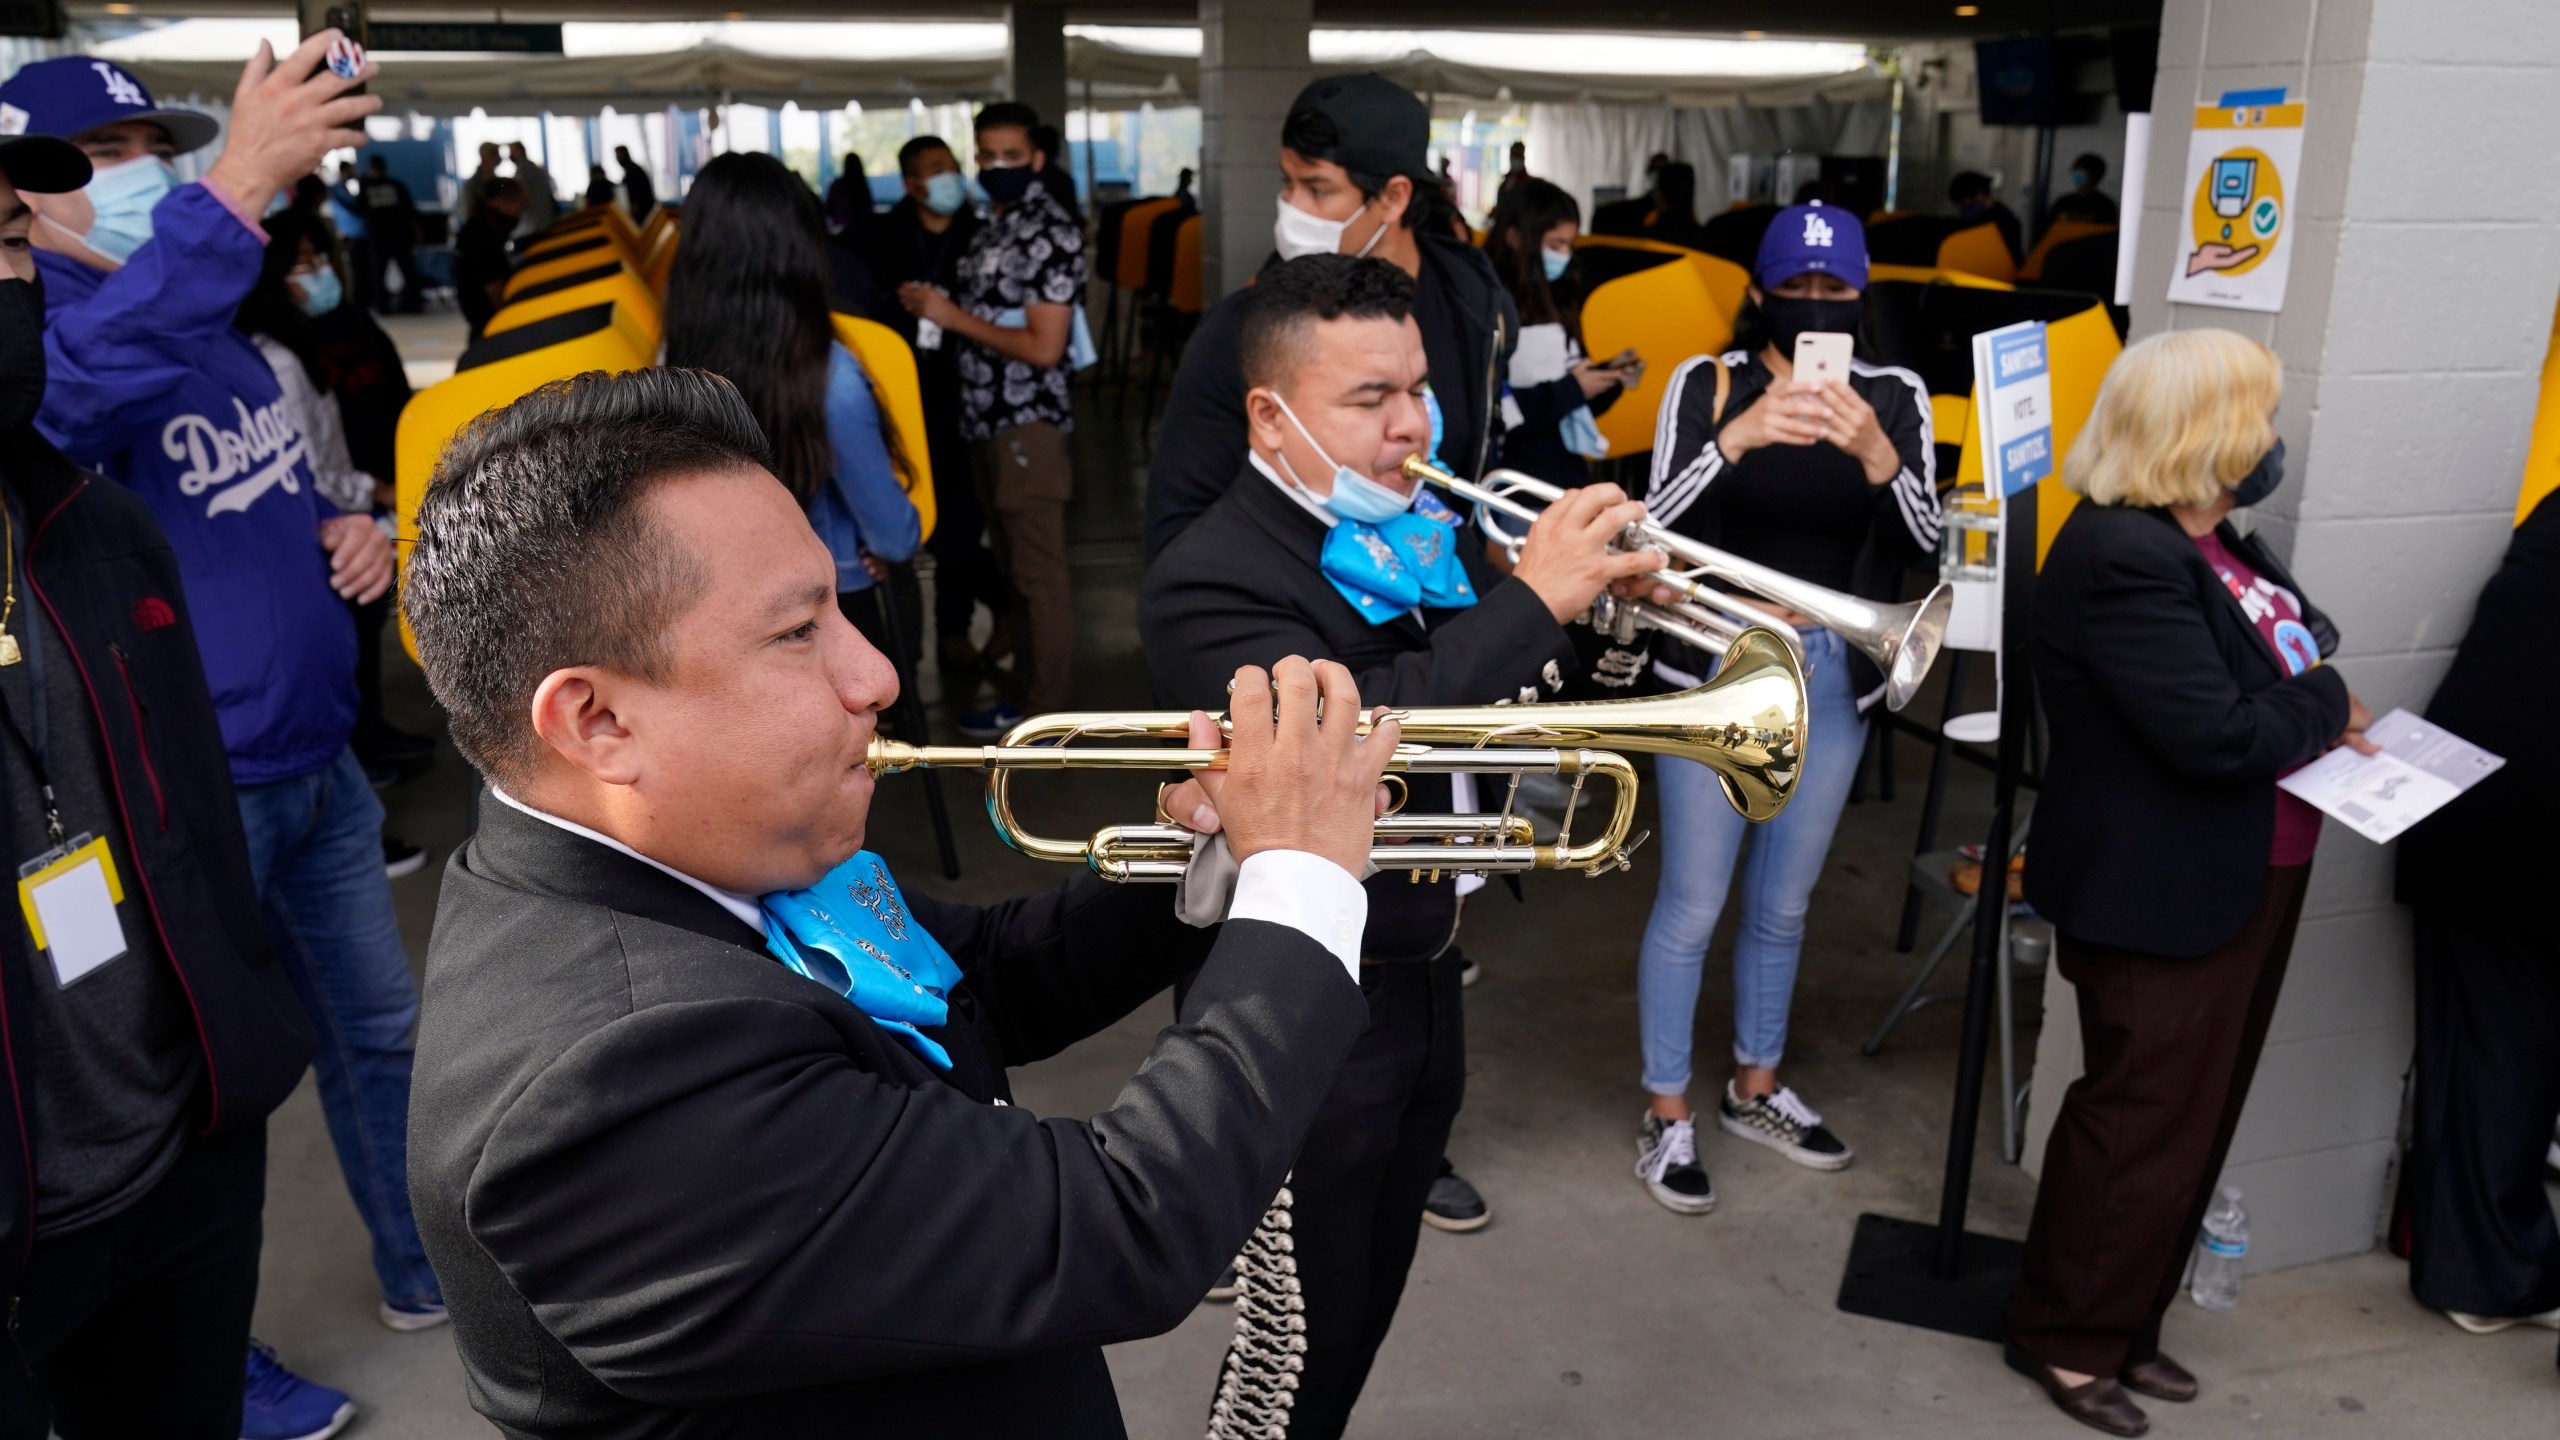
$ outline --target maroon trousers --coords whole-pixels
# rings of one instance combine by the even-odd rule
[[[2026,1245],[2022,1278],[2006,1312],[2011,1341],[2040,1363],[2107,1378],[2158,1353],[2160,1327],[2217,1184],[2275,1008],[2306,888],[2309,865],[2270,869],[2259,903],[2238,935],[2204,957],[2165,957],[2059,938],[2057,963],[2076,989],[2086,1069],[2064,1096],[2052,1135]]]

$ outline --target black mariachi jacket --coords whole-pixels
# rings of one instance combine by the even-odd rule
[[[128,489],[84,474],[28,427],[0,436],[0,466],[30,519],[25,602],[40,606],[69,648],[108,762],[104,788],[117,802],[144,902],[183,990],[205,1059],[206,1133],[258,1124],[290,1093],[314,1051],[309,1023],[269,947],[228,766],[172,550],[144,502]],[[0,1278],[13,1293],[32,1245],[34,1178],[19,1057],[29,1052],[19,1028],[37,972],[24,924],[12,923],[0,943],[0,1070],[6,1070],[9,1102],[0,1112]]]

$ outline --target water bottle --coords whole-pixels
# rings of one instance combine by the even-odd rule
[[[2248,1239],[2247,1222],[2238,1187],[2223,1186],[2203,1221],[2190,1286],[2192,1300],[2201,1307],[2220,1312],[2231,1312],[2239,1302],[2242,1266]]]

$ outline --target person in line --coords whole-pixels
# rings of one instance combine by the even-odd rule
[[[960,262],[960,286],[949,294],[922,279],[900,285],[900,299],[909,313],[938,327],[954,347],[961,388],[963,438],[970,442],[976,487],[1012,590],[1027,653],[1015,666],[1013,692],[962,718],[960,729],[973,738],[994,738],[1030,713],[1062,711],[1070,704],[1075,623],[1063,517],[1075,483],[1067,436],[1073,428],[1069,345],[1089,272],[1082,227],[1037,178],[1047,163],[1032,142],[1037,113],[1019,102],[998,102],[979,111],[974,122],[979,183],[991,204]]]
[[[351,298],[356,305],[370,307],[371,301],[372,258],[364,215],[363,187],[353,160],[342,160],[338,164],[334,181],[330,185],[330,218],[345,248],[346,272],[352,285]]]
[[[1356,741],[1361,699],[1342,666],[1292,657],[1237,673],[1229,767],[1160,797],[1239,861],[1222,926],[1185,925],[1164,887],[1112,885],[1082,871],[1055,889],[979,908],[901,891],[865,836],[874,784],[862,760],[896,680],[835,604],[837,564],[767,465],[763,432],[733,388],[704,372],[663,368],[558,381],[476,422],[447,450],[422,504],[402,604],[458,745],[488,779],[479,831],[449,866],[429,957],[414,1183],[476,1409],[518,1437],[816,1437],[868,1433],[1083,1440],[1124,1434],[1101,1345],[1172,1329],[1271,1200],[1367,1014],[1353,976],[1367,900],[1359,885],[1395,724]],[[1044,1058],[1120,1019],[1194,965],[1201,978],[1116,1102],[1089,1121],[1044,1119],[1012,1103],[1005,1067]]]
[[[1532,178],[1526,164],[1526,142],[1516,141],[1509,146],[1507,167],[1497,186],[1497,205],[1521,182]]]
[[[2230,330],[2196,329],[2153,335],[2128,348],[2108,371],[2091,416],[2065,459],[2064,482],[2084,499],[2060,529],[2037,579],[2030,655],[2050,734],[2025,897],[2057,930],[2056,964],[2075,988],[2086,1069],[2062,1096],[2027,1237],[2022,1276],[2006,1312],[2006,1358],[2076,1420],[2115,1435],[2141,1435],[2149,1422],[2125,1391],[2179,1403],[2199,1394],[2197,1377],[2160,1351],[2160,1328],[2220,1174],[2280,992],[2322,819],[2309,804],[2276,788],[2276,779],[2342,742],[2362,750],[2370,714],[2324,657],[2337,647],[2336,631],[2264,545],[2229,524],[2234,511],[2262,502],[2282,482],[2284,453],[2275,425],[2283,372],[2275,352]]]
[[[516,140],[507,147],[514,178],[524,189],[525,209],[517,230],[519,236],[538,234],[550,227],[558,218],[559,206],[556,185],[546,168],[535,162],[526,143]]]
[[[1281,129],[1279,163],[1285,182],[1276,204],[1274,264],[1307,255],[1335,253],[1378,258],[1415,280],[1414,315],[1430,365],[1427,405],[1433,420],[1425,452],[1456,474],[1479,476],[1492,463],[1500,417],[1492,402],[1520,335],[1519,316],[1482,250],[1432,225],[1428,109],[1419,96],[1379,74],[1319,78],[1299,92]],[[1150,566],[1192,522],[1238,482],[1251,449],[1239,337],[1245,304],[1241,291],[1209,307],[1185,348],[1170,389],[1149,470],[1142,546]],[[1434,1225],[1457,1230],[1481,1228],[1492,1214],[1482,1194],[1446,1164],[1428,1196]],[[1452,961],[1467,965],[1453,944]]]
[[[938,136],[920,136],[906,142],[897,153],[904,196],[870,227],[870,271],[893,297],[870,311],[872,318],[900,330],[915,351],[934,490],[936,525],[925,546],[935,560],[934,626],[941,666],[948,677],[968,674],[1011,653],[1013,625],[1010,584],[986,541],[987,521],[971,478],[971,452],[963,438],[961,387],[956,348],[937,327],[927,327],[893,298],[912,282],[955,294],[961,287],[961,264],[981,223],[968,198],[966,178],[948,144]],[[983,652],[970,638],[977,611],[982,605],[991,616],[991,632]]]
[[[855,230],[859,241],[861,231],[866,230],[874,214],[869,181],[863,159],[857,152],[847,151],[842,158],[842,165],[836,178],[828,187],[824,201],[825,222],[831,235]]]
[[[2549,818],[2560,805],[2560,759],[2547,740],[2553,707],[2560,699],[2560,635],[2549,622],[2560,613],[2560,501],[2546,495],[2518,527],[2502,564],[2483,589],[2465,637],[2425,712],[2428,720],[2506,760],[2503,768],[2403,835],[2398,846],[2398,896],[2413,907],[2417,1015],[2411,1139],[2403,1182],[2410,1215],[2410,1286],[2416,1297],[2471,1333],[2496,1333],[2524,1323],[2560,1330],[2560,1236],[2545,1187],[2545,1158],[2560,1095],[2560,926],[2545,903]]]
[[[1570,194],[1548,181],[1526,176],[1506,189],[1491,218],[1484,253],[1517,308],[1522,336],[1508,367],[1501,452],[1503,465],[1561,486],[1580,486],[1590,479],[1589,461],[1606,457],[1607,445],[1594,423],[1642,373],[1631,352],[1597,365],[1583,351],[1579,325],[1579,297],[1565,279],[1580,230],[1580,207]]]
[[[1594,205],[1589,227],[1592,234],[1631,237],[1642,236],[1653,213],[1661,174],[1673,162],[1666,152],[1654,152],[1646,160],[1641,191],[1625,198]]]
[[[454,245],[454,282],[458,306],[468,326],[470,342],[475,344],[503,301],[505,286],[514,269],[510,244],[527,203],[523,187],[511,177],[493,176],[480,194],[474,211],[456,234]]]
[[[1685,361],[1667,382],[1646,499],[1658,524],[1817,585],[1879,601],[1896,600],[1905,567],[1935,555],[1941,526],[1927,391],[1912,372],[1853,360],[1848,378],[1819,382],[1794,374],[1793,356],[1800,333],[1858,333],[1869,270],[1862,225],[1851,213],[1815,203],[1782,210],[1763,236],[1733,352]],[[1716,1195],[1698,1153],[1689,1093],[1695,1015],[1706,951],[1739,871],[1742,904],[1733,952],[1733,1066],[1715,1107],[1718,1128],[1820,1172],[1847,1167],[1853,1152],[1780,1077],[1809,904],[1864,747],[1867,712],[1882,698],[1882,674],[1837,634],[1775,606],[1798,629],[1805,652],[1810,742],[1795,795],[1774,821],[1747,826],[1706,766],[1670,757],[1657,762],[1663,874],[1638,959],[1638,1013],[1647,1111],[1640,1125],[1636,1174],[1656,1201],[1679,1214],[1706,1214]],[[1665,639],[1654,649],[1654,673],[1676,687],[1698,684],[1714,673],[1714,657]]]
[[[616,145],[614,154],[619,176],[618,182],[629,217],[635,226],[645,222],[657,204],[653,181],[645,165],[631,154],[627,146]]]
[[[414,255],[419,229],[419,212],[406,184],[390,174],[386,157],[378,154],[369,157],[361,189],[369,261],[366,272],[369,303],[377,313],[418,314],[423,310],[425,288]]]
[[[677,253],[665,294],[665,364],[717,373],[736,387],[773,447],[773,472],[807,512],[811,526],[835,558],[839,606],[868,642],[894,660],[910,650],[892,643],[875,591],[892,567],[909,563],[919,545],[920,518],[897,481],[876,397],[857,357],[835,337],[827,300],[826,229],[816,198],[797,174],[769,155],[734,153],[713,158],[696,176],[684,206],[687,243]],[[899,685],[914,683],[902,662]]]
[[[1179,172],[1176,185],[1172,196],[1184,210],[1193,211],[1198,210],[1198,201],[1194,191],[1195,171],[1190,167],[1182,167]]]
[[[37,198],[37,262],[44,279],[48,379],[38,426],[67,456],[137,492],[168,534],[194,611],[208,619],[197,633],[244,822],[257,893],[276,949],[317,1032],[319,1097],[351,1196],[370,1234],[384,1324],[409,1331],[443,1323],[443,1306],[406,1201],[406,1126],[417,1001],[379,848],[384,812],[351,748],[357,647],[345,602],[376,599],[392,584],[391,544],[369,515],[341,513],[317,493],[308,448],[266,362],[232,322],[264,264],[264,233],[251,221],[328,150],[358,144],[380,97],[345,94],[355,84],[320,64],[334,30],[317,33],[280,62],[264,44],[242,74],[224,150],[201,181],[177,185],[169,156],[216,133],[209,117],[156,108],[139,83],[110,63],[76,56],[34,63],[0,86],[0,101],[24,112],[29,133],[69,133],[100,171],[82,194]]]
[[[2022,225],[2018,216],[1998,198],[1991,176],[1975,171],[1964,171],[1951,178],[1948,188],[1948,197],[1960,219],[1969,224],[1991,223],[1995,226],[2014,263],[2022,262],[2026,254]]]
[[[500,147],[496,143],[483,141],[477,148],[477,167],[461,184],[454,213],[457,225],[466,225],[479,214],[482,203],[492,183],[500,178],[497,168],[501,157]]]
[[[601,163],[590,164],[589,184],[584,194],[584,204],[590,208],[615,204],[617,197],[617,188]]]
[[[2056,222],[2068,220],[2111,225],[2119,222],[2118,202],[2099,189],[2108,172],[2108,163],[2102,155],[2084,152],[2073,160],[2068,173],[2072,188],[2051,202],[2042,228],[2049,231]]]
[[[1511,576],[1496,576],[1399,465],[1429,444],[1426,361],[1410,276],[1386,261],[1323,253],[1268,267],[1248,293],[1237,330],[1250,444],[1233,486],[1148,567],[1137,613],[1157,704],[1218,707],[1227,674],[1297,652],[1338,657],[1368,700],[1403,707],[1553,698],[1575,653],[1563,627],[1612,582],[1662,562],[1650,552],[1613,553],[1611,541],[1645,512],[1610,485],[1589,486],[1550,508],[1532,528]],[[1298,1153],[1289,1185],[1239,1265],[1239,1318],[1211,1414],[1211,1436],[1328,1440],[1341,1434],[1394,1317],[1466,1079],[1460,962],[1450,944],[1461,906],[1455,877],[1424,883],[1390,870],[1368,880],[1368,921],[1357,950],[1370,1021]],[[1409,777],[1418,814],[1470,808],[1449,778]],[[1403,570],[1365,558],[1392,546]],[[1296,1383],[1284,1392],[1275,1373],[1285,1363]]]
[[[111,943],[41,940],[24,910],[0,940],[0,974],[13,1001],[0,1020],[8,1085],[23,1102],[0,1114],[0,1159],[18,1172],[0,1182],[0,1288],[8,1292],[14,1363],[0,1368],[0,1422],[11,1434],[138,1435],[194,1440],[327,1435],[354,1415],[347,1395],[297,1378],[249,1336],[258,1282],[267,1116],[291,1093],[312,1053],[311,1033],[260,926],[240,822],[176,558],[146,503],[124,488],[75,468],[33,425],[48,373],[26,194],[71,194],[90,182],[91,164],[77,148],[53,136],[0,137],[0,546],[9,579],[0,589],[0,784],[14,856],[118,877]],[[96,684],[109,674],[132,688],[131,705]],[[55,895],[36,870],[34,916]]]

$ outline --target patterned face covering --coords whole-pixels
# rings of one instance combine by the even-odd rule
[[[1332,585],[1372,626],[1386,623],[1416,607],[1465,608],[1477,602],[1457,553],[1457,516],[1426,491],[1417,490],[1411,511],[1376,524],[1347,520],[1337,522],[1328,533],[1320,558],[1320,569]]]
[[[936,1069],[948,1071],[953,1063],[943,1047],[919,1031],[948,1023],[947,995],[963,976],[942,946],[913,917],[881,858],[866,850],[858,852],[808,889],[764,895],[759,903],[767,921],[768,949],[790,969],[840,994]]]

